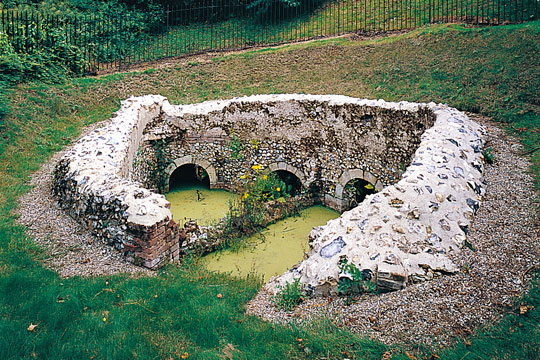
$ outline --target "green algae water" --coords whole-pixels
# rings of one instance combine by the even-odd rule
[[[304,253],[309,250],[308,235],[314,226],[324,225],[328,220],[336,218],[341,214],[324,206],[314,206],[301,211],[300,216],[287,218],[270,225],[261,234],[256,234],[247,239],[247,246],[239,250],[229,249],[212,253],[202,258],[206,268],[212,271],[225,272],[242,277],[252,273],[262,277],[265,282],[273,276],[281,274],[303,259]]]
[[[301,211],[299,216],[287,218],[270,225],[260,234],[256,234],[250,237],[246,241],[247,246],[238,250],[227,249],[209,254],[202,259],[206,268],[212,271],[224,272],[243,277],[249,274],[255,274],[263,277],[264,281],[269,280],[272,276],[281,274],[303,259],[304,253],[309,250],[308,235],[314,226],[324,225],[327,221],[338,217],[340,213],[322,206],[313,206]],[[233,199],[236,195],[223,190],[210,190],[201,184],[186,184],[174,189],[165,196],[171,204],[171,211],[175,220],[181,224],[188,220],[195,220],[201,225],[207,225],[214,224],[227,214],[229,201]]]
[[[183,225],[184,222],[190,220],[196,220],[199,225],[207,225],[214,224],[227,214],[229,201],[233,199],[235,195],[224,190],[210,190],[202,185],[191,184],[176,188],[166,194],[166,198],[171,204],[171,212],[175,221]]]

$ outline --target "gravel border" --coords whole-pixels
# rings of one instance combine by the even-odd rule
[[[533,201],[536,195],[527,159],[516,155],[523,150],[517,139],[508,136],[492,122],[480,116],[469,114],[467,115],[487,128],[487,146],[493,149],[495,163],[487,166],[484,174],[487,188],[479,210],[470,228],[468,240],[476,251],[466,248],[452,260],[463,270],[456,275],[440,277],[428,282],[412,285],[401,291],[374,296],[360,296],[350,305],[345,305],[345,298],[310,298],[290,313],[275,309],[268,293],[263,290],[247,305],[247,313],[272,321],[286,323],[293,321],[301,322],[321,316],[330,316],[339,325],[389,344],[424,344],[430,346],[447,345],[472,332],[477,327],[489,324],[501,317],[525,291],[540,262],[540,242],[538,218]],[[19,222],[28,227],[28,232],[46,251],[48,256],[44,261],[45,266],[58,272],[62,277],[108,275],[127,273],[134,276],[155,275],[156,272],[128,263],[118,251],[95,239],[90,232],[60,210],[50,191],[52,171],[64,152],[58,152],[33,175],[30,182],[33,188],[19,199]],[[85,129],[84,134],[107,123],[103,122]]]

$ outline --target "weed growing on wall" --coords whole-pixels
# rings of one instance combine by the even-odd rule
[[[365,271],[359,270],[353,263],[349,263],[345,257],[341,257],[339,262],[340,276],[338,286],[338,293],[344,295],[348,295],[364,293],[374,293],[376,290],[376,285],[374,281],[372,281],[372,274],[370,270]]]
[[[366,196],[377,192],[374,185],[362,179],[353,179],[347,183],[344,189],[344,198],[348,200],[348,208],[352,208],[356,206],[364,200]]]
[[[248,181],[245,185],[244,190],[244,197],[248,197],[251,196],[251,201],[262,202],[266,202],[275,200],[282,201],[292,196],[286,190],[287,188],[285,183],[277,176],[273,173],[267,174],[259,174],[261,166],[259,165],[254,165],[251,169],[257,174],[253,181]]]
[[[258,232],[270,223],[279,219],[299,214],[301,206],[286,190],[286,185],[278,176],[273,173],[267,174],[261,173],[261,165],[253,165],[246,174],[240,176],[243,186],[238,193],[243,194],[229,203],[229,209],[224,222],[222,235],[225,247],[235,247],[242,246],[242,238],[246,237]],[[270,214],[270,203],[277,203],[279,210]]]
[[[241,140],[236,134],[232,133],[231,136],[231,140],[229,144],[229,149],[231,153],[231,158],[234,159],[241,159],[243,158],[242,151],[244,150],[245,146],[242,142]]]

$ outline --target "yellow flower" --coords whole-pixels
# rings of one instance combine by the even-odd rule
[[[251,168],[256,171],[260,170],[261,169],[261,165],[257,164],[258,165],[253,165]]]
[[[104,316],[102,320],[104,321],[102,322],[106,322],[106,318]]]
[[[263,179],[266,180],[267,180],[268,176],[267,178],[267,175],[263,175]]]
[[[188,357],[188,353],[186,352],[184,352],[181,356],[182,359],[187,359]]]
[[[277,187],[276,189],[279,193],[281,191],[280,187]]]
[[[250,196],[249,195],[248,193],[244,193],[243,198],[245,199]]]
[[[246,179],[247,177],[247,175],[243,174],[245,175],[241,175],[240,178],[241,179]]]

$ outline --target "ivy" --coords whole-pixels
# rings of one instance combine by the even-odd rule
[[[152,146],[154,150],[154,163],[151,171],[152,173],[152,178],[155,179],[158,192],[163,193],[167,185],[168,177],[166,171],[167,168],[171,162],[169,157],[166,152],[167,143],[166,139],[160,139],[152,142]]]

